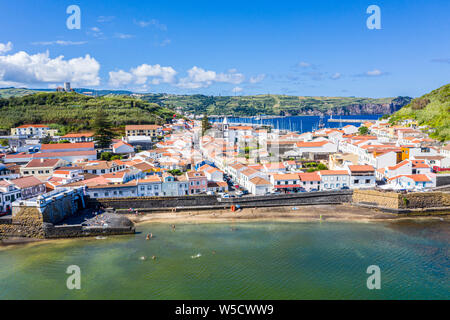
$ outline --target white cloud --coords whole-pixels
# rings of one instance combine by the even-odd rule
[[[1,54],[11,51],[13,47],[13,44],[11,42],[5,43],[7,44],[0,43],[0,54]]]
[[[359,74],[354,75],[357,77],[376,77],[388,75],[390,74],[387,72],[382,71],[378,69],[374,69],[369,71]]]
[[[36,45],[59,45],[63,46],[76,45],[82,45],[87,43],[87,41],[71,41],[58,40],[54,41],[48,41],[34,42],[31,44]]]
[[[298,66],[304,68],[310,67],[311,65],[312,64],[303,61],[299,63],[298,62]]]
[[[158,64],[154,65],[143,64],[132,69],[128,72],[122,70],[109,72],[109,81],[110,85],[114,87],[118,87],[126,85],[133,84],[144,86],[149,82],[154,85],[162,83],[174,83],[177,72],[171,67],[163,67]]]
[[[45,84],[49,85],[66,81],[70,81],[75,85],[95,86],[100,84],[100,79],[98,74],[100,69],[100,64],[92,57],[88,54],[83,57],[74,58],[67,61],[62,55],[52,59],[48,52],[31,55],[23,51],[10,55],[0,55],[0,82],[7,83],[14,83],[17,85],[30,85]]]
[[[114,87],[118,87],[129,84],[133,81],[133,75],[130,73],[126,72],[122,70],[116,71],[118,72],[113,71],[109,72],[109,81],[110,85]]]
[[[259,75],[252,77],[250,77],[249,82],[253,84],[258,83],[264,80],[266,76],[265,74],[259,74]]]
[[[116,33],[115,36],[116,38],[123,39],[127,39],[134,38],[135,36],[130,34]]]
[[[101,23],[110,22],[115,19],[115,16],[99,16],[97,20],[97,22]]]
[[[162,31],[167,31],[167,26],[163,24],[161,24],[158,20],[154,19],[152,19],[148,21],[138,21],[134,20],[134,23],[139,26],[143,28],[150,26],[152,26]]]
[[[341,78],[342,76],[342,74],[338,72],[337,72],[335,73],[334,73],[331,77],[332,80],[336,80]]]
[[[87,34],[92,36],[98,38],[103,36],[103,32],[99,29],[101,28],[95,27],[93,27],[88,30],[90,31],[87,31]]]
[[[238,93],[243,91],[243,88],[239,87],[235,87],[235,89],[234,87],[232,91],[235,93]]]
[[[238,73],[237,70],[232,69],[231,71],[235,71],[236,72],[221,73],[217,73],[214,71],[208,70],[195,66],[187,71],[188,75],[187,77],[183,78],[178,82],[177,86],[182,88],[193,89],[204,88],[208,87],[214,83],[227,83],[238,84],[242,83],[246,79],[242,73]]]
[[[377,69],[375,69],[371,71],[367,71],[366,74],[366,75],[371,76],[379,76],[383,74],[383,72]]]

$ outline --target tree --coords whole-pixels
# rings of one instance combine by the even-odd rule
[[[210,124],[207,116],[206,113],[205,113],[202,120],[202,136],[204,135],[207,130],[211,128],[211,124]]]
[[[104,112],[102,108],[99,108],[96,114],[93,125],[94,130],[94,139],[97,144],[99,148],[108,148],[111,144],[113,136],[114,138],[114,133],[111,128],[112,126],[110,122],[108,121],[106,113]]]
[[[177,169],[172,169],[174,170],[169,170],[168,173],[172,174],[174,176],[179,176],[183,174],[183,172],[181,170]]]
[[[106,161],[110,161],[112,157],[112,156],[111,152],[103,152],[100,157],[100,159]]]
[[[366,135],[368,133],[369,129],[367,127],[363,126],[360,126],[358,130],[360,135]]]
[[[47,136],[43,138],[41,142],[43,143],[41,144],[50,144],[52,141],[52,139],[50,135],[47,135]]]
[[[10,146],[9,145],[9,143],[7,139],[1,139],[0,141],[0,145],[4,147]]]

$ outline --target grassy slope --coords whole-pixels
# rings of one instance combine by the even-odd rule
[[[0,129],[4,130],[19,125],[27,123],[41,123],[52,124],[56,127],[63,130],[63,133],[67,131],[89,129],[98,108],[103,108],[109,116],[109,120],[116,126],[122,126],[128,124],[161,124],[173,116],[173,111],[155,104],[128,97],[106,97],[94,98],[75,93],[38,93],[31,95],[6,99],[0,99]]]
[[[27,95],[36,93],[37,92],[29,89],[11,88],[1,88],[0,91],[0,98],[20,97]]]
[[[431,133],[431,137],[444,141],[450,140],[450,84],[447,84],[419,98],[415,99],[409,104],[405,106],[391,117],[391,121],[394,122],[405,119],[414,119],[418,121],[419,125],[426,125],[435,130]]]

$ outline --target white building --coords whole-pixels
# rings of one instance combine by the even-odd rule
[[[0,213],[5,213],[10,211],[12,207],[12,203],[17,199],[21,199],[21,190],[11,182],[6,180],[2,180],[1,182],[0,180]]]
[[[348,167],[350,175],[350,188],[355,189],[363,189],[374,188],[376,185],[376,181],[375,170],[373,166],[367,165],[349,165]]]
[[[338,190],[344,188],[350,188],[350,176],[348,170],[322,170],[317,172],[321,178],[320,185],[320,190],[323,191]]]
[[[138,192],[138,196],[143,197],[145,197],[160,196],[162,191],[162,178],[156,175],[150,175],[152,176],[148,176],[144,179],[138,180],[137,186]]]

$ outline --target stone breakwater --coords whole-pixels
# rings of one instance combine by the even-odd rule
[[[10,220],[6,220],[6,223],[0,224],[0,239],[15,238],[49,239],[58,238],[66,238],[112,235],[131,234],[135,234],[135,227],[133,222],[127,218],[121,215],[107,213],[86,221],[81,224],[61,225],[55,225],[51,223],[44,222],[42,214],[35,208],[22,208],[22,210],[15,214]]]
[[[392,192],[386,192],[374,190],[355,190],[353,194],[353,203],[358,204],[376,206],[382,208],[393,209],[397,210],[404,209],[412,209],[410,210],[419,209],[444,208],[450,209],[450,192],[425,192],[409,193],[405,194]]]

